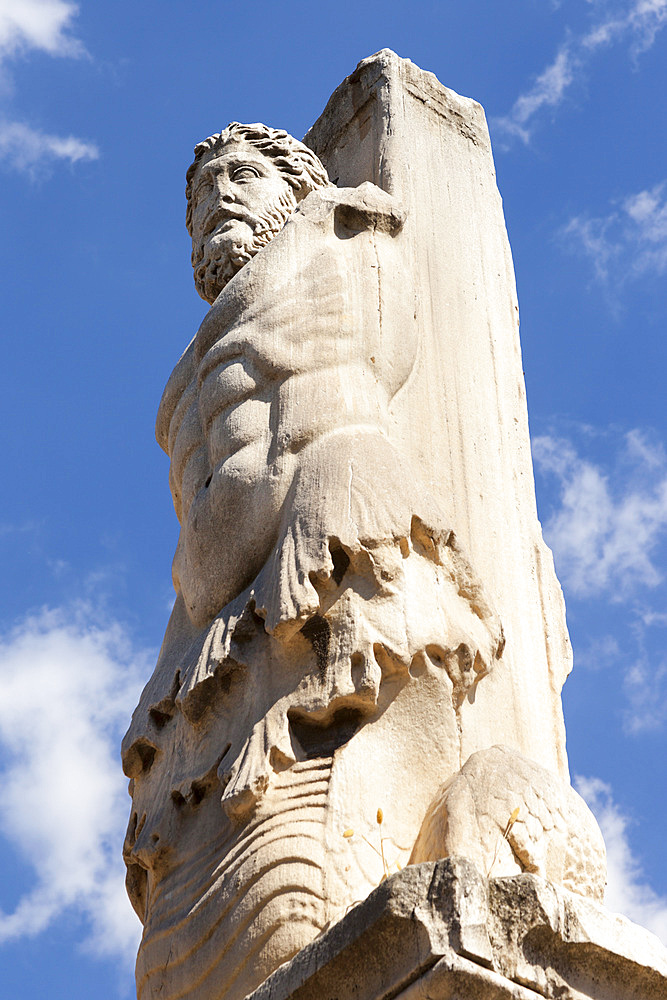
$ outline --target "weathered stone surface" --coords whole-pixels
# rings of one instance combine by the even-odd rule
[[[248,1000],[387,1000],[396,996],[404,1000],[446,1000],[464,997],[468,1000],[662,1000],[667,994],[667,951],[654,936],[623,917],[607,913],[600,905],[558,888],[534,875],[484,879],[466,859],[450,858],[444,861],[411,866],[389,878],[336,924],[275,972]]]
[[[139,1000],[239,1000],[372,891],[387,873],[412,860],[460,852],[499,872],[530,870],[597,898],[604,880],[603,850],[594,820],[568,786],[560,692],[570,662],[561,595],[535,511],[512,267],[483,111],[386,50],[364,62],[334,95],[303,145],[279,129],[235,123],[199,144],[186,180],[196,288],[211,307],[169,379],[158,413],[156,436],[171,459],[170,486],[181,530],[173,567],[176,601],[154,673],[142,695],[122,748],[133,804],[125,847],[130,897],[145,926],[136,968]],[[471,922],[465,949],[490,958]],[[452,899],[440,888],[441,906],[455,906],[459,883],[451,884]],[[405,886],[429,869],[411,868]]]
[[[498,746],[472,754],[462,769],[445,782],[430,806],[412,851],[411,863],[464,854],[481,871],[496,877],[525,871],[540,875],[549,881],[602,902],[606,883],[605,846],[597,823],[583,800],[568,783],[509,748]]]
[[[507,645],[493,672],[461,706],[461,766],[473,752],[502,742],[568,780],[560,691],[572,663],[562,595],[537,518],[519,335],[519,318],[513,266],[484,112],[479,104],[442,86],[435,76],[387,49],[363,61],[332,95],[323,113],[305,137],[338,185],[353,186],[368,180],[399,199],[407,214],[402,231],[406,257],[401,288],[414,304],[413,330],[419,346],[412,375],[392,404],[393,430],[410,462],[436,490],[458,539],[503,626]]]

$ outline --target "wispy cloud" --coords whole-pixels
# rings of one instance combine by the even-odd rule
[[[0,943],[41,933],[68,909],[83,915],[91,932],[84,944],[95,953],[119,956],[130,963],[136,950],[139,926],[125,896],[119,851],[129,803],[118,759],[118,742],[138,696],[141,678],[148,672],[148,655],[135,651],[120,624],[100,621],[100,613],[87,604],[68,610],[46,610],[29,618],[0,640],[0,771],[3,793],[0,803],[0,829],[32,869],[35,878],[11,913],[0,913]]]
[[[494,119],[493,124],[500,133],[517,137],[527,144],[530,140],[539,112],[546,109],[554,110],[562,104],[573,84],[581,79],[591,59],[598,49],[627,40],[631,56],[635,59],[652,46],[658,33],[667,23],[667,0],[626,0],[615,4],[597,2],[593,4],[597,17],[588,31],[580,34],[568,33],[567,39],[559,46],[555,58],[536,78],[532,86],[523,94],[518,97],[508,114]]]
[[[539,110],[546,107],[554,108],[562,102],[566,91],[573,81],[580,64],[579,60],[567,43],[560,48],[554,60],[537,78],[532,88],[516,100],[508,116],[494,119],[493,124],[499,129],[507,134],[516,136],[526,143],[531,139],[531,121]]]
[[[9,60],[26,56],[32,51],[41,51],[57,57],[77,58],[87,54],[83,43],[71,33],[72,23],[78,12],[78,5],[60,0],[0,0],[0,67]],[[71,163],[99,158],[99,149],[95,143],[72,136],[61,136],[23,122],[10,119],[6,114],[0,117],[0,162],[16,170],[27,173],[33,177],[47,173],[54,162],[59,160]]]
[[[596,6],[602,9],[603,15],[581,39],[582,48],[591,51],[629,37],[631,56],[636,57],[648,50],[653,44],[658,33],[667,22],[667,0],[633,0],[622,3],[610,3],[606,0],[597,0]]]
[[[572,217],[560,231],[559,236],[569,250],[589,258],[596,277],[603,282],[611,280],[615,288],[631,279],[647,273],[662,274],[667,272],[667,179],[650,188],[630,195],[603,217],[592,217],[584,214]]]
[[[621,716],[623,730],[627,735],[636,736],[659,730],[667,720],[667,657],[660,655],[662,644],[658,641],[649,643],[650,628],[666,624],[661,613],[639,612],[633,607],[628,614],[616,618],[617,627],[622,624],[622,643],[615,635],[605,634],[592,638],[580,649],[575,649],[575,664],[578,669],[607,672],[619,678],[616,687],[623,693]]]
[[[71,136],[66,137],[49,134],[18,122],[0,121],[0,159],[18,170],[35,175],[38,169],[47,169],[54,159],[62,159],[74,163],[81,160],[93,160],[99,158],[99,150],[96,144]]]
[[[608,279],[611,262],[617,261],[622,251],[622,245],[611,235],[619,218],[617,213],[613,213],[606,217],[594,218],[584,215],[574,216],[558,233],[560,240],[567,248],[588,258],[592,264],[596,278],[604,282]]]
[[[639,863],[630,846],[628,836],[629,820],[620,810],[613,799],[611,786],[596,778],[576,777],[575,786],[595,815],[601,828],[607,848],[608,882],[604,905],[612,912],[619,912],[654,933],[667,945],[667,898],[660,896],[646,882]]]
[[[588,669],[610,671],[623,698],[619,710],[624,732],[632,737],[662,728],[667,722],[667,664],[663,639],[655,631],[667,626],[665,607],[667,564],[667,458],[663,445],[636,429],[617,438],[615,431],[598,432],[584,427],[579,448],[568,438],[555,434],[537,436],[532,443],[538,480],[555,488],[545,524],[545,537],[554,550],[557,570],[564,585],[571,609],[575,598],[586,602],[586,615],[594,598],[615,604],[613,619],[598,636],[587,633],[581,648],[575,643],[575,663]],[[606,453],[603,461],[583,457],[594,441],[597,454]]]
[[[667,719],[667,658],[656,658],[645,653],[626,671],[623,683],[623,689],[626,700],[626,706],[623,716],[623,726],[625,731],[631,735],[637,735],[657,730],[662,727]]]
[[[590,640],[585,648],[577,650],[576,665],[591,670],[597,670],[606,669],[617,664],[622,655],[618,640],[612,635],[606,634]]]
[[[554,551],[559,574],[572,593],[582,596],[606,594],[616,599],[631,597],[640,587],[656,587],[664,578],[654,555],[667,530],[667,463],[663,448],[653,445],[637,430],[624,436],[618,470],[605,470],[599,465],[580,456],[571,442],[563,437],[544,435],[533,439],[533,452],[537,467],[543,473],[557,477],[559,504],[545,523],[545,537]]]
[[[78,12],[78,5],[64,0],[0,0],[0,55],[9,56],[20,54],[30,49],[37,49],[55,56],[77,57],[86,53],[82,42],[69,33],[72,23]]]

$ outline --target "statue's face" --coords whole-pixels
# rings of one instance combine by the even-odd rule
[[[249,143],[231,142],[206,154],[198,166],[192,182],[192,222],[193,264],[198,292],[211,303],[234,274],[279,231],[296,204],[294,191],[271,159]]]

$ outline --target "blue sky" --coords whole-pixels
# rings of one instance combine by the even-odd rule
[[[610,857],[609,905],[652,928],[667,944],[667,877],[663,833],[667,819],[667,409],[665,392],[667,235],[667,0],[542,0],[307,4],[301,0],[230,2],[0,0],[0,263],[4,341],[0,397],[3,482],[0,534],[3,594],[0,609],[0,978],[9,996],[109,1000],[131,996],[138,924],[123,894],[119,852],[129,804],[117,761],[117,743],[161,640],[171,601],[170,564],[178,531],[167,486],[167,460],[153,440],[153,420],[165,379],[205,312],[192,284],[184,219],[184,175],[195,142],[235,119],[283,127],[300,137],[319,114],[332,90],[362,57],[389,46],[486,108],[516,268],[539,511],[566,595],[576,666],[563,694],[572,775],[604,826]]]

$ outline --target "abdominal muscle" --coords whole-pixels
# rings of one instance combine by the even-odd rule
[[[194,624],[203,628],[223,607],[251,583],[268,558],[277,541],[283,504],[298,465],[300,451],[321,436],[354,425],[385,427],[388,402],[370,364],[339,364],[281,377],[274,371],[260,371],[258,364],[245,357],[233,357],[204,374],[191,405],[198,409],[198,421],[190,414],[183,418],[175,438],[173,455],[189,456],[173,471],[175,495],[181,500],[182,532],[174,562],[174,579]]]

